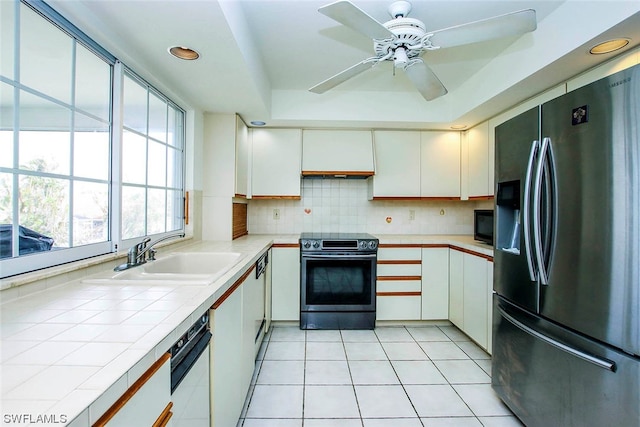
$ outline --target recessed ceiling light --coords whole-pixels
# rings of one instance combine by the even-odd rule
[[[262,121],[251,121],[250,124],[254,126],[265,126],[266,124],[266,122]]]
[[[175,46],[168,49],[168,52],[172,55],[180,59],[187,60],[195,60],[199,58],[200,54],[196,51],[187,47],[181,46]]]
[[[453,130],[462,130],[466,128],[468,126],[466,125],[452,125],[450,128]]]
[[[595,55],[604,54],[616,51],[628,45],[631,39],[625,38],[617,38],[600,43],[592,47],[589,51],[590,54]]]

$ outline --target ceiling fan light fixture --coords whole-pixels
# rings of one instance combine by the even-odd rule
[[[168,52],[173,56],[179,59],[186,60],[195,60],[199,58],[200,54],[196,51],[190,48],[183,46],[173,46],[168,49]]]
[[[409,60],[406,51],[407,50],[403,47],[398,47],[394,52],[393,61],[394,59],[394,65],[396,68],[400,68],[404,69],[407,65]]]
[[[589,53],[593,55],[597,55],[610,53],[616,51],[625,47],[630,43],[630,39],[626,38],[615,38],[617,39],[608,40],[597,44],[589,49]]]

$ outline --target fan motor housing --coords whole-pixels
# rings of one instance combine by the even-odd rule
[[[400,17],[389,21],[383,24],[390,31],[396,36],[392,39],[374,40],[374,50],[379,59],[385,56],[390,52],[401,46],[407,47],[410,46],[421,45],[423,37],[427,34],[425,25],[419,20],[411,18]],[[408,49],[406,51],[408,58],[414,58],[420,55],[424,49]]]

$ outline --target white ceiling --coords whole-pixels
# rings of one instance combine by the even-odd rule
[[[522,0],[414,0],[410,17],[421,19],[430,31],[527,8],[537,11],[538,30],[523,36],[428,52],[423,57],[448,89],[448,95],[430,102],[425,101],[400,71],[394,77],[390,63],[382,64],[321,95],[309,93],[308,88],[373,54],[371,40],[319,13],[317,9],[331,1],[305,0],[118,0],[49,0],[49,4],[113,54],[186,107],[209,112],[238,112],[246,121],[263,120],[270,126],[324,127],[446,128],[455,123],[471,126],[611,57],[586,55],[586,50],[597,41],[620,35],[632,38],[630,49],[640,44],[640,2],[619,0],[546,1]],[[355,4],[381,22],[390,19],[386,11],[390,0],[357,0]],[[169,56],[167,48],[175,45],[188,46],[199,51],[202,57],[196,61],[181,61]]]

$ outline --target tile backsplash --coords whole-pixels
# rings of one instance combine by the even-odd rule
[[[297,234],[303,232],[363,232],[383,234],[473,234],[473,209],[492,209],[493,201],[368,201],[367,180],[329,179],[304,179],[302,183],[302,200],[248,200],[248,226],[250,234]]]

